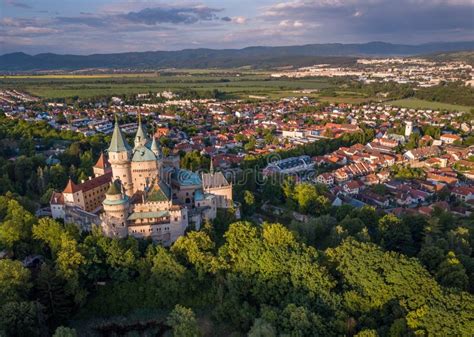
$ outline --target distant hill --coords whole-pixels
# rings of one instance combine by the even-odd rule
[[[249,47],[241,49],[224,49],[220,50],[208,49],[187,49],[179,51],[158,51],[84,55],[62,55],[47,53],[32,56],[21,52],[7,54],[0,56],[0,71],[7,72],[53,70],[74,70],[87,68],[140,69],[183,68],[225,68],[247,66],[251,66],[255,68],[270,68],[290,65],[295,66],[303,66],[322,63],[341,64],[355,62],[354,57],[359,56],[387,56],[398,55],[409,56],[442,52],[474,50],[474,41],[462,42],[433,43],[417,45],[408,45],[373,42],[361,44],[313,44],[298,46],[268,47]]]
[[[425,56],[427,58],[436,61],[461,61],[471,65],[474,66],[474,50],[472,51],[462,51],[448,52],[444,52],[432,54]]]

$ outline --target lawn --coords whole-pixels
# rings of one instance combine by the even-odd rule
[[[444,110],[453,111],[463,111],[467,112],[474,108],[474,107],[458,105],[436,102],[422,100],[418,99],[409,98],[403,99],[385,102],[388,104],[395,106],[408,108],[419,109]]]

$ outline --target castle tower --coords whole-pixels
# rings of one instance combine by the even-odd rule
[[[136,135],[134,141],[135,149],[141,146],[145,146],[147,142],[146,132],[145,131],[142,125],[141,120],[141,114],[142,113],[138,112],[138,127]]]
[[[103,202],[104,214],[102,218],[102,228],[105,234],[110,237],[116,237],[123,238],[128,235],[127,219],[129,215],[129,200],[128,196],[122,193],[120,183],[116,180],[110,184],[110,186],[106,193],[106,198]]]
[[[406,138],[410,137],[411,133],[412,135],[413,127],[413,123],[411,121],[407,121],[406,123],[405,130],[405,136]]]
[[[133,185],[131,171],[131,149],[126,140],[119,127],[117,119],[116,119],[113,133],[111,143],[108,149],[109,161],[112,167],[113,180],[118,179],[120,180],[128,196],[133,196]]]

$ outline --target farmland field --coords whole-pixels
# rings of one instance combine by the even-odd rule
[[[28,76],[5,76],[0,79],[0,88],[14,88],[25,91],[36,96],[48,99],[73,97],[86,98],[97,96],[132,94],[161,91],[166,90],[192,89],[201,92],[217,89],[228,94],[232,97],[241,98],[246,98],[250,95],[264,95],[275,98],[285,96],[291,91],[305,89],[322,89],[329,86],[328,81],[324,79],[274,79],[265,73],[228,71],[224,72],[211,72],[204,72],[168,73],[165,77],[153,73],[143,74],[117,74],[109,75],[105,74],[91,75],[50,75]]]
[[[227,99],[259,99],[259,97],[271,99],[279,99],[285,97],[298,97],[305,96],[322,101],[333,103],[340,103],[359,104],[379,101],[380,97],[371,97],[359,90],[342,86],[338,86],[328,78],[273,78],[269,72],[240,69],[210,69],[204,70],[168,69],[161,72],[114,74],[99,73],[93,74],[57,74],[0,76],[0,89],[17,89],[45,99],[87,99],[117,95],[132,95],[151,92],[160,92],[165,90],[176,91],[187,89],[194,90],[200,94],[208,93],[215,89],[226,94]],[[385,102],[396,106],[409,108],[458,111],[468,111],[474,107],[427,101],[413,98]]]
[[[463,111],[467,112],[474,108],[474,107],[436,102],[417,99],[411,98],[406,98],[408,99],[403,99],[385,102],[394,106],[409,108],[420,109],[442,110],[455,111]]]

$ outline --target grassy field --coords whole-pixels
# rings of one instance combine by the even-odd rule
[[[409,99],[404,99],[385,102],[394,106],[409,108],[420,109],[442,110],[455,111],[463,111],[467,112],[474,108],[468,106],[458,105],[443,103],[428,101],[417,99],[407,98]]]
[[[222,72],[188,72],[170,73],[166,76],[160,76],[156,74],[119,74],[107,75],[103,74],[93,75],[49,75],[27,76],[5,76],[0,79],[0,88],[16,88],[46,99],[75,97],[86,98],[97,96],[145,93],[150,91],[155,92],[166,90],[177,90],[187,88],[202,92],[217,89],[238,98],[246,98],[250,95],[260,95],[274,98],[285,97],[294,90],[311,89],[322,89],[329,86],[326,79],[273,79],[267,73],[245,72],[238,72],[234,70]]]

